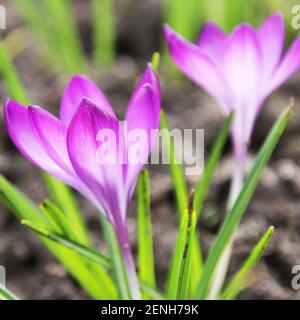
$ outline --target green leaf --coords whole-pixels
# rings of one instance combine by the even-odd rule
[[[173,262],[171,269],[171,272],[169,288],[167,295],[169,299],[178,299],[182,300],[187,298],[190,277],[191,267],[191,257],[192,241],[196,226],[196,215],[195,211],[193,207],[193,194],[190,199],[190,203],[183,216],[182,219],[178,237],[176,244],[175,252]]]
[[[1,284],[0,285],[0,300],[19,300],[19,298],[14,295],[14,294]]]
[[[75,228],[76,224],[69,219],[71,218],[59,209],[55,204],[46,199],[40,207],[42,211],[48,219],[52,226],[55,232],[60,234],[69,240],[74,241],[78,243],[87,247],[91,247],[90,243],[85,241],[85,237],[83,241],[82,238]],[[102,267],[102,265],[83,258],[81,254],[80,258],[85,266],[93,275],[99,283],[105,282],[103,283],[108,282],[108,285],[111,280],[110,278]]]
[[[22,223],[34,232],[41,236],[46,238],[74,251],[83,256],[101,265],[105,268],[110,269],[112,268],[112,264],[110,260],[99,252],[93,248],[87,247],[79,243],[77,243],[59,234],[54,232],[50,229],[43,227],[45,226],[40,226],[30,221],[24,220],[23,219]],[[157,300],[164,300],[165,298],[158,290],[150,286],[146,283],[140,281],[140,286],[142,290],[150,299]]]
[[[155,52],[152,56],[151,60],[151,64],[153,69],[156,73],[158,73],[160,62],[160,54],[157,52]]]
[[[179,221],[181,221],[182,216],[188,204],[188,189],[186,181],[183,173],[183,169],[176,159],[175,153],[175,149],[168,126],[166,116],[163,110],[161,110],[161,132],[163,136],[163,141],[165,149],[169,157],[170,162],[169,166],[174,190],[176,198],[179,215]],[[196,231],[192,237],[193,241],[192,248],[192,266],[193,272],[191,275],[191,285],[199,280],[202,270],[202,257],[200,243],[198,239]],[[169,287],[169,279],[167,287]],[[168,280],[169,278],[170,274],[169,273]],[[174,258],[174,254],[172,258]]]
[[[69,239],[62,235],[56,232],[54,232],[50,229],[27,220],[22,220],[22,224],[24,225],[39,235],[57,243],[78,253],[81,255],[98,263],[102,266],[107,269],[111,268],[111,261],[106,257],[100,253],[96,250],[90,247],[88,247],[82,244]]]
[[[108,0],[92,0],[91,6],[93,19],[94,35],[93,39],[94,41],[94,53],[95,61],[104,64],[110,64],[114,61],[116,52],[116,27],[115,14],[114,1]]]
[[[223,224],[211,249],[203,269],[203,272],[194,295],[194,299],[201,299],[205,298],[210,281],[219,260],[224,250],[228,244],[241,219],[243,216],[256,188],[264,168],[272,154],[286,126],[291,109],[291,106],[281,113],[269,134],[260,151],[253,167],[245,182],[243,187],[237,199],[232,208],[228,213]]]
[[[29,100],[26,91],[20,78],[13,64],[12,63],[10,58],[5,47],[4,43],[0,41],[0,71],[3,77],[5,86],[8,91],[11,98],[18,101],[19,102],[27,105]]]
[[[83,244],[87,245],[86,243],[82,241],[80,237],[76,231],[74,227],[74,225],[62,211],[61,209],[52,202],[50,200],[46,199],[40,206],[41,210],[48,219],[51,224],[56,231],[60,232],[65,235],[69,238],[75,241],[77,241]]]
[[[71,74],[82,70],[85,66],[85,60],[79,37],[77,28],[72,13],[72,1],[68,0],[60,1],[45,0],[43,1],[21,0],[13,0],[15,6],[19,13],[26,23],[38,37],[40,45],[43,47],[44,53],[51,63],[53,67],[61,68]]]
[[[218,135],[208,159],[202,176],[197,184],[194,199],[194,206],[197,216],[198,220],[203,208],[204,203],[208,190],[210,183],[222,153],[229,134],[230,129],[233,119],[233,113],[231,113],[226,119]],[[201,276],[203,265],[202,260],[201,249],[197,238],[193,241],[193,245],[199,246],[193,249],[193,261],[200,261],[199,265],[194,264],[193,268],[192,279],[190,283],[190,292],[195,292],[197,284]],[[194,256],[198,253],[198,257]],[[195,233],[195,238],[197,235]]]
[[[153,249],[152,230],[151,220],[150,205],[150,187],[148,171],[144,169],[141,173],[138,180],[137,195],[138,226],[138,263],[139,277],[140,281],[150,286],[151,287],[155,287],[155,266]]]
[[[116,298],[116,292],[114,284],[109,276],[104,272],[102,272],[101,282],[95,277],[95,273],[90,271],[86,264],[82,260],[78,254],[48,240],[41,238],[40,239],[47,247],[61,262],[79,282],[84,289],[93,297],[97,299],[112,299]],[[31,200],[0,174],[0,200],[21,220],[23,219],[33,221],[33,222],[45,227],[52,228],[47,223],[46,219],[43,216],[39,209],[35,206]]]
[[[275,227],[271,226],[255,246],[251,252],[249,256],[240,269],[233,277],[225,289],[222,295],[222,299],[227,300],[231,300],[235,298],[244,286],[245,279],[251,269],[258,263],[269,243],[274,232],[274,228]]]
[[[176,159],[175,155],[175,151],[174,144],[172,140],[165,113],[161,109],[161,126],[163,137],[163,144],[164,142],[166,152],[169,154],[170,165],[170,169],[172,180],[174,190],[176,198],[179,216],[182,217],[188,202],[188,189],[186,181],[184,176],[182,167]]]
[[[70,74],[77,72],[82,71],[86,63],[82,48],[78,31],[74,19],[74,15],[72,9],[73,1],[68,0],[60,1],[44,0],[43,3],[45,7],[47,14],[51,16],[52,20],[52,32],[55,32],[56,39],[59,43],[61,47],[61,53],[64,58],[65,64]]]
[[[104,234],[105,241],[108,247],[109,255],[112,265],[113,277],[118,289],[119,299],[126,300],[131,299],[131,295],[128,283],[127,275],[123,261],[123,259],[118,242],[116,235],[111,225],[104,216],[103,214],[100,214],[100,219],[102,226]]]
[[[165,300],[166,298],[156,289],[142,282],[139,283],[139,284],[142,291],[149,299],[154,300]]]
[[[211,180],[223,151],[225,144],[227,140],[233,119],[233,113],[231,113],[226,119],[218,135],[206,164],[203,174],[197,185],[195,189],[194,204],[195,210],[197,214],[197,219],[201,213]]]
[[[41,213],[32,201],[25,195],[16,187],[7,180],[4,176],[0,174],[0,198],[3,203],[18,216],[19,219],[26,219],[36,221],[40,223],[46,222]]]
[[[43,174],[44,180],[47,186],[50,193],[55,201],[58,205],[61,210],[65,215],[66,219],[68,222],[66,226],[68,229],[68,225],[72,226],[72,229],[76,235],[77,240],[82,243],[89,245],[90,241],[89,236],[87,231],[87,227],[79,210],[75,200],[69,187],[64,184],[53,177],[47,174]],[[49,202],[47,203],[51,206]]]

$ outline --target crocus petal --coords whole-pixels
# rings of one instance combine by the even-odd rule
[[[285,55],[277,70],[275,72],[273,76],[270,80],[269,92],[273,91],[275,89],[281,85],[284,82],[294,73],[299,69],[300,65],[300,36],[298,36],[289,49]]]
[[[144,75],[133,94],[129,103],[125,120],[126,120],[127,137],[133,141],[128,141],[128,156],[131,157],[133,155],[136,159],[129,158],[128,160],[126,180],[126,187],[130,190],[129,197],[132,194],[138,175],[149,155],[155,142],[156,135],[159,128],[160,107],[161,99],[159,82],[155,73],[149,65]]]
[[[74,169],[78,175],[87,185],[92,191],[97,198],[99,203],[98,207],[102,208],[103,212],[109,220],[113,223],[124,221],[126,213],[126,205],[123,174],[123,166],[119,163],[105,163],[104,159],[99,158],[102,145],[99,137],[99,133],[104,132],[100,130],[108,130],[114,134],[116,138],[116,149],[112,146],[108,145],[117,156],[120,154],[118,148],[122,149],[122,136],[120,139],[119,135],[122,130],[117,119],[104,111],[92,101],[87,98],[83,99],[70,124],[67,135],[67,144],[69,156]]]
[[[99,106],[108,113],[114,116],[114,112],[111,106],[106,98],[99,88],[89,79],[86,76],[78,75],[73,77],[65,90],[61,103],[60,112],[60,119],[67,125],[69,124],[73,116],[80,104],[83,98],[88,98],[93,101],[97,105]]]
[[[232,106],[236,113],[241,113],[241,115],[236,115],[235,123],[235,128],[238,132],[238,134],[245,143],[248,143],[249,133],[253,126],[254,120],[258,110],[259,102],[261,98],[261,81],[264,73],[263,55],[259,40],[255,31],[250,25],[243,24],[235,29],[228,42],[224,59],[224,71],[231,87],[234,93],[234,105]]]
[[[26,158],[42,169],[66,183],[71,184],[73,181],[72,177],[61,168],[49,155],[46,151],[43,144],[42,144],[35,134],[28,113],[29,109],[14,101],[8,100],[5,105],[4,110],[5,123],[9,134],[14,143]]]
[[[73,169],[68,155],[66,143],[67,129],[66,125],[61,121],[45,110],[38,107],[29,107],[28,110],[29,118],[32,124],[35,133],[51,158],[57,163],[66,171],[73,173]]]
[[[197,46],[187,41],[176,33],[168,26],[164,26],[164,35],[166,40],[172,57],[177,67],[193,81],[202,87],[209,93],[216,98],[225,113],[229,112],[228,107],[232,102],[230,98],[232,96],[230,87],[228,85],[224,75],[216,64]]]
[[[197,43],[200,49],[216,63],[221,65],[223,56],[224,50],[228,37],[217,25],[211,22],[209,22],[204,25],[202,29]]]
[[[267,77],[270,76],[277,66],[282,54],[283,47],[284,43],[284,24],[283,17],[282,13],[276,13],[271,16],[267,18],[258,31],[258,36],[263,50],[264,58],[265,72]]]

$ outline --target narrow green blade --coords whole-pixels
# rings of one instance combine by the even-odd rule
[[[19,300],[19,298],[17,297],[9,290],[1,284],[0,285],[0,300]]]
[[[188,189],[186,181],[184,176],[183,169],[176,159],[174,143],[173,143],[167,121],[166,116],[163,110],[161,110],[161,131],[163,135],[163,141],[165,149],[169,157],[170,162],[169,166],[174,190],[176,198],[177,205],[179,216],[179,220],[180,222],[186,208],[188,204]],[[197,232],[192,236],[193,241],[192,248],[192,266],[193,272],[191,275],[191,285],[199,280],[202,270],[202,256],[200,243],[198,240]],[[168,288],[169,286],[169,280],[168,282]]]
[[[227,140],[233,119],[233,113],[231,113],[226,119],[218,135],[206,164],[203,174],[197,185],[195,189],[194,205],[197,215],[197,219],[200,216],[203,206],[208,190],[211,180],[223,151],[225,144]]]
[[[47,17],[44,16],[43,4],[40,0],[40,2],[29,0],[12,0],[13,3],[19,14],[30,29],[39,40],[39,44],[42,49],[44,54],[49,62],[51,63],[52,67],[65,69],[66,65],[63,59],[63,64],[61,59],[65,57],[61,52],[62,50],[60,41],[57,40],[57,34],[51,26],[51,15],[47,14]]]
[[[190,203],[183,216],[182,219],[178,237],[176,244],[175,251],[171,272],[169,288],[167,295],[168,299],[178,299],[182,300],[187,298],[190,277],[191,267],[191,257],[192,241],[196,226],[196,215],[195,211],[193,207],[193,197],[191,197]]]
[[[139,277],[140,281],[146,284],[151,287],[155,287],[155,266],[153,249],[152,230],[150,207],[150,187],[148,171],[144,169],[141,173],[138,180],[137,197],[138,224],[138,263]]]
[[[26,226],[34,232],[41,236],[46,238],[74,251],[85,257],[94,261],[98,263],[102,266],[107,269],[111,268],[111,263],[109,259],[103,255],[93,248],[84,245],[67,238],[64,236],[52,231],[51,229],[37,224],[31,221],[26,220],[22,220],[22,224]]]
[[[87,247],[79,243],[77,243],[58,234],[54,232],[50,229],[38,225],[29,221],[23,220],[22,223],[34,232],[41,236],[46,238],[59,244],[74,251],[83,256],[101,265],[105,268],[110,269],[112,268],[112,264],[110,260],[99,252],[93,248]],[[147,296],[149,299],[158,300],[164,300],[165,298],[158,290],[152,287],[145,283],[140,282],[140,286],[142,290]],[[1,291],[0,294],[1,297]]]
[[[116,52],[116,29],[115,14],[114,1],[108,0],[92,0],[91,6],[93,19],[94,33],[94,53],[95,61],[102,64],[110,64],[114,61]]]
[[[228,213],[223,224],[211,249],[203,269],[203,272],[194,295],[194,299],[203,299],[206,295],[208,286],[217,264],[222,254],[238,225],[252,197],[261,176],[262,172],[277,144],[286,126],[291,109],[291,106],[281,113],[269,134],[260,151],[253,167],[245,182],[241,192],[232,208]]]
[[[10,95],[12,99],[16,100],[21,103],[28,104],[29,99],[28,98],[26,91],[20,78],[16,70],[14,65],[13,65],[5,47],[3,42],[0,41],[0,72],[2,75],[4,80],[4,84]]]
[[[160,62],[160,54],[157,52],[155,52],[152,56],[151,60],[151,64],[153,68],[153,70],[157,73],[158,73]]]
[[[0,173],[0,198],[3,203],[18,216],[19,219],[26,219],[36,221],[40,223],[46,222],[41,213],[32,201],[2,175]]]
[[[182,217],[188,202],[188,189],[187,185],[181,165],[176,161],[174,144],[172,140],[165,113],[161,109],[161,127],[163,134],[164,139],[163,140],[165,147],[166,152],[169,154],[170,165],[170,169],[172,180],[174,190],[176,198],[179,216]]]
[[[72,228],[76,234],[79,242],[89,245],[90,241],[86,225],[70,189],[70,188],[50,175],[43,174],[44,180],[50,193],[55,201],[58,205],[61,210],[65,215],[69,223],[68,223]]]
[[[235,298],[244,286],[244,282],[246,277],[251,269],[258,263],[269,243],[274,232],[274,228],[275,227],[271,226],[255,246],[251,252],[249,256],[240,269],[233,277],[225,289],[222,295],[222,299],[227,300],[231,300]]]
[[[208,159],[202,176],[197,184],[194,199],[194,206],[198,220],[200,217],[208,190],[210,183],[216,168],[219,160],[221,156],[226,142],[228,137],[233,118],[232,112],[226,119],[218,135]],[[197,284],[201,276],[202,268],[202,258],[200,245],[198,239],[196,238],[193,242],[197,249],[193,249],[193,261],[200,261],[200,265],[193,267],[192,280],[190,283],[190,292],[195,292]],[[198,253],[198,258],[194,256]],[[197,237],[196,233],[194,237]]]
[[[61,262],[79,282],[84,289],[93,297],[97,299],[116,299],[116,290],[110,277],[103,271],[101,275],[101,282],[100,284],[99,279],[95,278],[95,274],[91,272],[87,266],[77,253],[72,252],[68,249],[64,248],[60,245],[53,243],[47,239],[39,238],[47,247]],[[51,228],[47,223],[47,222],[40,211],[31,200],[0,174],[0,199],[20,220],[25,219],[46,227]]]
[[[60,51],[61,57],[65,60],[63,65],[70,74],[82,71],[86,63],[81,44],[79,40],[80,39],[76,25],[73,18],[72,9],[72,1],[68,0],[60,1],[44,0],[42,4],[44,10],[47,14],[51,21],[50,28],[51,26],[51,33],[55,35],[56,45],[60,46]]]
[[[144,283],[140,282],[139,284],[142,291],[149,299],[154,300],[165,300],[166,298],[156,289]]]

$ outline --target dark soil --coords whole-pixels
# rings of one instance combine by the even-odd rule
[[[300,299],[300,291],[295,291],[291,288],[292,266],[300,263],[300,119],[300,74],[298,74],[270,97],[265,104],[254,131],[250,154],[254,156],[276,117],[287,103],[290,97],[295,97],[296,106],[288,127],[269,165],[266,169],[256,193],[237,233],[230,270],[231,274],[240,266],[257,240],[270,225],[274,225],[276,229],[275,235],[264,257],[249,278],[249,288],[241,292],[240,299]],[[5,266],[7,273],[7,286],[23,299],[88,299],[87,295],[47,251],[31,232],[24,228],[13,214],[0,205],[0,265]],[[119,29],[118,48],[119,54],[115,65],[108,71],[92,65],[89,76],[98,83],[120,115],[124,114],[127,103],[135,84],[152,52],[159,47],[159,1],[152,0],[143,2],[130,1],[125,5],[119,1]],[[222,116],[215,102],[200,89],[184,79],[177,80],[162,74],[163,99],[170,127],[187,128],[205,128],[205,147],[208,153],[222,121]],[[167,168],[162,166],[151,167],[152,212],[155,253],[159,283],[162,287],[178,228],[173,195]],[[57,114],[60,97],[69,78],[49,70],[38,49],[36,42],[17,56],[15,62],[29,92],[31,100]],[[12,144],[5,131],[2,114],[0,114],[0,171],[36,202],[40,203],[47,195],[38,170],[24,158]],[[203,249],[205,254],[213,240],[223,217],[230,179],[231,169],[230,146],[228,145],[222,162],[219,166],[209,193],[200,224],[200,231]],[[78,196],[79,202],[92,233],[96,246],[100,245],[99,238],[101,232],[96,211],[82,198]],[[77,10],[87,51],[90,46],[87,33],[91,28],[84,10]],[[133,203],[130,214],[130,227],[133,245],[135,241],[135,212]],[[9,10],[9,15],[14,18],[8,21],[10,31],[21,24],[14,12]],[[3,102],[7,95],[1,82],[0,92]],[[85,7],[85,1],[76,1],[77,6]],[[189,179],[191,188],[195,183],[195,179]],[[140,27],[136,29],[137,21]]]

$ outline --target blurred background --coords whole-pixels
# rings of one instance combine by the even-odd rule
[[[213,20],[229,33],[237,23],[248,21],[256,27],[271,13],[279,10],[284,13],[286,25],[286,45],[288,46],[299,32],[292,24],[293,19],[300,10],[296,1],[282,0],[125,0],[9,0],[0,0],[6,11],[6,29],[0,32],[5,49],[15,64],[33,103],[44,107],[57,115],[61,95],[72,74],[84,73],[96,82],[108,97],[118,114],[122,116],[135,85],[154,51],[162,52],[160,72],[163,94],[163,102],[171,128],[201,128],[205,130],[205,149],[208,153],[222,123],[222,116],[214,100],[178,73],[169,58],[162,40],[161,23],[168,23],[178,32],[190,40],[196,40],[203,23],[208,20]],[[295,98],[296,107],[285,134],[264,174],[255,196],[237,233],[230,273],[234,272],[241,264],[253,246],[269,225],[274,225],[277,230],[266,254],[249,278],[248,288],[241,293],[240,299],[300,299],[300,291],[295,291],[291,288],[292,266],[300,263],[300,74],[296,74],[267,100],[255,128],[251,148],[251,156],[254,156],[276,117],[291,97]],[[87,295],[38,241],[4,206],[0,204],[0,264],[6,267],[8,287],[23,299],[88,299]],[[164,278],[177,232],[177,219],[171,183],[166,166],[151,167],[152,217],[158,282]],[[0,118],[0,172],[29,196],[37,203],[42,202],[47,193],[37,169],[21,156],[6,134],[1,113]],[[222,220],[229,188],[231,169],[230,146],[229,144],[213,180],[199,226],[204,255],[212,242]],[[78,200],[93,236],[95,245],[99,248],[103,246],[97,211],[78,195]],[[135,242],[135,208],[134,200],[130,212],[130,224],[133,246]],[[0,96],[2,102],[13,93],[9,93],[0,76]],[[189,183],[191,187],[195,184],[195,177],[189,176]]]

